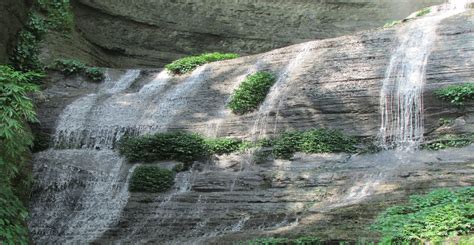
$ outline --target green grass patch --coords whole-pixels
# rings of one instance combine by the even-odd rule
[[[472,230],[474,226],[474,186],[453,191],[444,189],[436,190],[426,195],[415,195],[410,197],[410,201],[405,205],[392,207],[387,210],[378,217],[372,228],[378,231],[383,235],[382,244],[407,244],[431,242],[439,242],[444,240],[448,237],[459,236],[469,234]]]
[[[80,61],[72,59],[57,59],[53,64],[48,67],[49,69],[59,71],[64,74],[67,75],[82,74],[86,76],[90,80],[98,82],[102,81],[105,77],[105,73],[104,69],[95,67],[90,67],[86,65]]]
[[[403,22],[400,20],[397,20],[389,22],[384,25],[384,28],[389,28],[394,26],[397,25],[401,24]]]
[[[235,90],[230,102],[227,106],[236,114],[244,114],[256,110],[260,104],[264,101],[268,93],[273,85],[276,81],[276,77],[272,74],[268,72],[261,71],[247,77],[245,81]]]
[[[420,17],[428,14],[432,11],[431,10],[428,6],[427,8],[425,8],[421,10],[416,13],[416,17]]]
[[[214,53],[207,53],[195,56],[185,57],[177,60],[165,66],[168,70],[175,74],[184,74],[189,72],[193,70],[197,67],[211,62],[232,59],[240,57],[238,54],[230,53],[220,53],[216,52]]]
[[[341,132],[336,130],[318,129],[313,129],[306,131],[296,131],[284,133],[273,140],[273,155],[277,158],[290,159],[296,152],[313,153],[345,152],[355,152],[356,148],[355,146],[357,142],[355,138],[345,135]]]
[[[175,172],[173,171],[154,166],[139,166],[133,172],[130,180],[129,189],[132,192],[144,192],[155,193],[164,192],[170,189],[174,184]]]
[[[435,93],[440,99],[447,101],[457,106],[462,106],[467,102],[474,100],[474,83],[465,83],[467,84],[449,86],[436,90]]]

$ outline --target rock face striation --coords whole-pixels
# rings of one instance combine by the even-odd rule
[[[0,2],[0,64],[7,63],[9,54],[15,44],[16,38],[18,33],[23,26],[26,20],[28,11],[32,1],[28,0],[5,0]]]
[[[121,1],[105,0],[101,1],[85,0],[76,0],[74,5],[77,27],[88,41],[108,52],[110,63],[123,67],[157,67],[175,59],[192,54],[218,51],[245,54],[259,53],[285,46],[311,40],[336,37],[381,26],[388,22],[404,18],[411,13],[424,7],[444,2],[440,0],[366,0],[320,1],[306,0],[302,1],[268,0],[221,1],[185,0],[174,1],[160,0],[131,0]]]
[[[207,64],[186,75],[172,76],[163,70],[108,70],[104,83],[90,83],[80,77],[63,77],[54,73],[38,104],[40,124],[37,129],[49,135],[51,149],[35,154],[35,176],[47,180],[36,183],[32,204],[32,219],[30,223],[33,238],[37,243],[58,242],[84,243],[89,242],[105,243],[130,242],[160,244],[165,243],[184,244],[192,242],[206,244],[228,244],[253,237],[280,235],[288,236],[313,235],[326,240],[355,240],[359,238],[375,239],[377,235],[366,229],[380,210],[405,200],[408,194],[425,192],[437,187],[473,186],[473,146],[436,152],[420,151],[410,153],[393,151],[359,155],[342,154],[298,155],[288,161],[261,159],[256,163],[251,152],[225,156],[217,156],[207,162],[196,162],[190,171],[179,173],[173,190],[162,194],[128,193],[125,188],[132,166],[124,161],[114,149],[116,142],[125,135],[137,135],[170,130],[186,130],[210,137],[221,136],[255,139],[294,129],[333,128],[358,137],[375,138],[380,130],[380,96],[382,85],[391,56],[399,42],[400,30],[396,27],[326,40],[308,42],[238,59]],[[472,103],[458,108],[433,96],[433,90],[445,85],[474,81],[474,35],[473,31],[474,15],[473,9],[442,20],[436,28],[436,36],[426,66],[426,83],[423,89],[424,133],[427,139],[439,136],[440,131],[472,134],[474,130],[474,108]],[[258,111],[242,116],[232,114],[226,106],[233,91],[247,76],[259,70],[271,71],[279,78]],[[453,118],[454,125],[439,127],[439,118]],[[168,168],[174,163],[156,163]]]

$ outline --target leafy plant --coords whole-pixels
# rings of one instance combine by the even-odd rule
[[[36,8],[45,15],[46,15],[48,24],[50,29],[63,33],[68,33],[72,31],[74,25],[74,21],[72,11],[70,5],[70,0],[37,0],[36,4],[37,4]]]
[[[31,82],[42,77],[44,74],[33,72],[25,72],[16,71],[11,67],[2,65],[0,68],[0,226],[0,239],[10,243],[28,244],[29,241],[27,229],[25,225],[26,209],[23,205],[14,191],[12,181],[14,178],[20,175],[19,171],[25,163],[28,151],[33,142],[33,137],[26,123],[37,121],[32,101],[28,98],[27,94],[38,90],[37,86],[32,84]]]
[[[138,166],[134,171],[131,177],[129,187],[130,192],[147,192],[154,193],[163,192],[169,190],[174,184],[175,172],[170,170],[164,169],[154,166]]]
[[[216,154],[218,155],[227,154],[238,151],[241,147],[243,142],[241,140],[230,138],[218,138],[216,139],[207,139],[206,138],[205,143],[208,149],[211,154]]]
[[[292,157],[294,153],[298,152],[311,153],[340,152],[355,152],[356,148],[355,147],[356,141],[354,138],[347,136],[336,130],[318,129],[311,130],[300,132],[296,131],[284,133],[278,137],[274,139],[273,152],[274,156],[278,158],[288,159]]]
[[[50,69],[60,71],[66,75],[83,74],[87,77],[93,81],[102,81],[105,77],[103,69],[95,67],[89,67],[80,61],[72,59],[57,59],[53,64],[48,67]]]
[[[402,23],[402,21],[398,20],[393,21],[389,22],[384,25],[384,28],[389,28]]]
[[[189,134],[182,132],[174,132],[172,133],[158,133],[154,135],[138,137],[126,138],[119,143],[119,152],[126,157],[129,161],[136,162],[140,161],[151,162],[159,160],[174,160],[189,163],[193,161],[201,159],[207,156],[207,149],[203,138],[196,134]]]
[[[474,83],[465,83],[467,84],[447,86],[436,91],[435,90],[435,94],[440,98],[446,101],[448,101],[455,105],[460,106],[464,105],[464,103],[468,101],[472,101],[474,98]]]
[[[424,196],[412,196],[408,204],[401,206],[396,206],[388,209],[378,217],[372,228],[382,233],[383,237],[381,243],[386,244],[408,243],[417,242],[422,243],[430,241],[441,241],[447,237],[467,234],[472,231],[474,224],[473,216],[474,210],[474,186],[453,191],[444,189],[436,190]]]
[[[454,120],[452,119],[444,118],[440,118],[438,122],[439,126],[448,126],[452,124]]]
[[[197,67],[204,64],[216,61],[238,58],[239,56],[238,54],[228,53],[220,53],[217,52],[213,53],[207,53],[195,56],[185,57],[177,60],[165,66],[168,70],[175,74],[184,74],[193,70]]]
[[[244,114],[255,110],[265,99],[268,93],[275,82],[277,78],[272,74],[268,72],[258,72],[254,74],[249,76],[248,76],[244,82],[235,90],[230,102],[228,106],[234,113],[239,114]]]
[[[469,145],[473,142],[474,142],[474,137],[472,136],[466,136],[448,135],[444,135],[444,136],[436,140],[427,143],[423,145],[422,146],[423,149],[435,150],[439,150],[449,148],[458,147],[456,148],[463,147]]]
[[[289,244],[289,239],[285,238],[275,238],[272,237],[268,238],[259,238],[252,240],[247,241],[242,244],[251,245],[282,245]]]

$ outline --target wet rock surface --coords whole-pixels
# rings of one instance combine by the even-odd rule
[[[8,62],[8,57],[14,46],[16,41],[17,35],[25,23],[27,18],[28,11],[32,1],[28,0],[5,0],[0,2],[0,63],[2,64]]]
[[[178,1],[157,0],[149,1],[119,1],[105,0],[101,1],[77,0],[74,5],[77,25],[84,37],[93,44],[107,51],[106,56],[111,55],[110,62],[121,67],[155,67],[160,66],[180,57],[198,53],[219,51],[232,52],[243,54],[260,53],[273,49],[310,40],[329,38],[350,34],[360,31],[382,26],[387,22],[404,18],[410,14],[424,7],[441,3],[441,0],[404,0],[400,1],[382,0],[373,0],[315,1],[311,0],[297,1],[271,1],[267,0],[223,1],[182,0]]]

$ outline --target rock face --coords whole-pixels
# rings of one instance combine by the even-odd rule
[[[297,155],[290,161],[265,159],[255,162],[252,153],[217,157],[206,163],[195,163],[192,171],[179,173],[173,190],[162,194],[123,194],[130,166],[118,159],[115,166],[109,161],[120,158],[113,149],[117,140],[123,136],[169,130],[186,130],[210,136],[230,136],[253,139],[293,129],[334,128],[359,137],[376,137],[380,127],[379,98],[383,79],[393,51],[398,43],[397,27],[327,40],[309,42],[237,59],[213,63],[200,67],[190,74],[174,77],[161,70],[108,70],[106,81],[100,84],[88,82],[80,78],[52,75],[52,82],[46,85],[42,98],[38,99],[40,130],[54,134],[55,148],[35,155],[35,173],[37,178],[47,177],[48,181],[37,183],[32,203],[32,217],[45,222],[30,221],[33,239],[39,242],[109,243],[122,242],[185,244],[189,242],[223,244],[264,235],[315,235],[327,240],[354,240],[360,238],[374,239],[376,235],[366,229],[380,210],[405,200],[408,194],[425,192],[437,187],[473,186],[473,146],[436,152],[419,151],[412,153],[389,151],[364,155],[333,154],[313,155]],[[474,108],[472,103],[460,109],[433,96],[433,90],[443,85],[471,82],[474,75],[473,10],[443,20],[438,26],[437,35],[427,66],[427,83],[424,90],[425,134],[428,138],[439,134],[439,118],[457,119],[450,131],[473,134]],[[250,74],[259,70],[268,70],[278,75],[277,82],[258,111],[242,116],[233,115],[225,106],[233,91]],[[121,204],[125,195],[127,204],[114,206],[113,212],[103,213],[111,199]],[[84,196],[98,198],[102,193],[103,199],[94,203],[81,201]],[[103,222],[90,222],[103,215]],[[62,214],[68,214],[66,223]],[[88,227],[82,231],[75,227]]]
[[[311,0],[287,1],[283,0],[273,1],[268,0],[220,1],[184,0],[176,1],[158,0],[120,1],[106,0],[102,1],[84,0],[76,0],[74,6],[77,26],[87,40],[105,50],[112,56],[110,60],[113,65],[119,60],[119,67],[157,67],[183,56],[205,52],[219,51],[246,54],[258,53],[285,46],[310,40],[335,37],[350,34],[359,31],[382,26],[387,22],[403,18],[421,8],[443,2],[442,0],[404,0],[400,1],[384,0],[371,0],[315,1]]]
[[[7,63],[9,54],[15,44],[16,38],[18,33],[21,29],[25,23],[29,7],[31,4],[31,0],[5,0],[0,2],[0,64]]]

